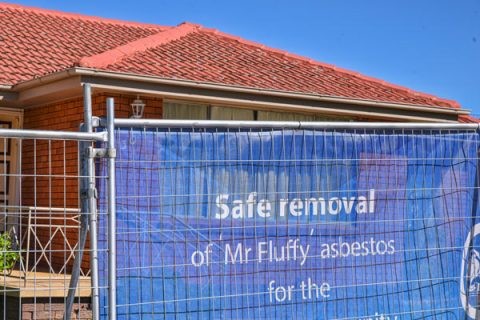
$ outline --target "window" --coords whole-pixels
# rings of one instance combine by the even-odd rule
[[[163,107],[163,119],[173,119],[196,120],[205,120],[209,119],[209,106],[207,105],[183,103],[171,102],[164,102]]]
[[[172,101],[165,101],[163,105],[163,119],[170,119],[199,120],[238,120],[251,121],[255,120],[262,121],[350,121],[354,119],[350,117],[333,116],[313,114],[258,110],[220,106],[214,106],[206,104],[201,104]]]

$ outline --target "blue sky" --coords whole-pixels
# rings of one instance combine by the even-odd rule
[[[195,22],[274,47],[286,50],[414,89],[459,101],[464,108],[471,109],[474,114],[480,114],[480,0],[346,0],[286,1],[282,0],[190,1],[175,0],[97,1],[77,1],[34,0],[30,1],[9,1],[21,4],[98,16],[167,25],[176,25],[184,21]]]

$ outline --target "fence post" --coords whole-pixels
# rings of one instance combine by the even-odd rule
[[[107,151],[108,157],[108,281],[109,289],[108,298],[109,310],[108,312],[110,320],[116,319],[116,197],[115,174],[115,160],[116,154],[114,136],[114,98],[107,98],[107,123],[108,145]]]
[[[78,245],[71,276],[65,308],[64,319],[69,320],[71,316],[73,304],[80,274],[81,264],[87,237],[87,232],[90,231],[90,257],[91,279],[92,303],[92,315],[95,320],[99,319],[99,301],[98,268],[97,232],[96,197],[94,163],[94,158],[88,152],[89,142],[81,142],[79,151],[80,161],[80,174],[81,178],[80,185],[81,209],[80,222],[80,231]],[[83,84],[84,106],[84,122],[82,128],[82,132],[93,133],[92,118],[91,84]]]
[[[88,192],[87,197],[88,201],[87,205],[89,209],[88,219],[90,238],[90,261],[91,277],[92,309],[92,315],[94,320],[100,319],[99,304],[99,288],[98,265],[98,239],[97,234],[98,230],[97,223],[97,196],[95,170],[95,160],[93,155],[89,154],[87,161],[87,166],[88,186],[87,188]],[[90,106],[86,108],[85,117],[85,123],[89,122],[85,130],[90,133],[93,132],[91,96],[91,91],[90,84],[84,84],[88,88],[87,101]]]

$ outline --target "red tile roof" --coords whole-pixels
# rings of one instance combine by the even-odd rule
[[[96,69],[137,74],[254,88],[396,103],[455,108],[460,107],[456,102],[425,94],[323,63],[271,48],[214,30],[187,23],[172,28],[75,15],[0,3],[0,23],[3,27],[0,36],[3,43],[0,49],[0,84],[13,84],[76,65]]]
[[[458,122],[463,123],[480,123],[480,119],[469,115],[459,115],[458,118]]]
[[[100,53],[159,32],[168,28],[161,26],[135,23],[85,16],[4,3],[0,3],[0,84],[14,84],[69,67],[83,57]]]

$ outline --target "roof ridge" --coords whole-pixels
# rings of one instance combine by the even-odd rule
[[[142,52],[180,38],[199,29],[199,25],[188,23],[183,23],[178,26],[154,34],[125,44],[103,52],[99,54],[81,58],[78,62],[78,66],[94,68],[103,68],[122,60],[137,53]]]
[[[308,57],[295,54],[293,54],[285,50],[270,47],[262,44],[220,31],[218,29],[208,28],[200,26],[199,31],[215,34],[238,42],[285,56],[291,58],[303,61],[313,65],[315,65],[327,68],[354,76],[358,78],[380,84],[404,91],[411,94],[441,103],[446,104],[450,107],[456,108],[460,108],[460,104],[456,101],[443,98],[433,95],[410,89],[407,87],[395,84],[370,76],[365,75],[351,70],[346,69],[330,64],[318,61]]]
[[[119,19],[107,18],[102,17],[83,14],[73,13],[56,10],[47,9],[36,7],[10,3],[4,2],[0,2],[0,9],[5,8],[34,12],[42,14],[53,15],[62,17],[67,18],[80,19],[95,22],[117,24],[128,26],[137,27],[145,27],[159,29],[167,29],[171,27],[165,26],[155,24],[129,21]]]

